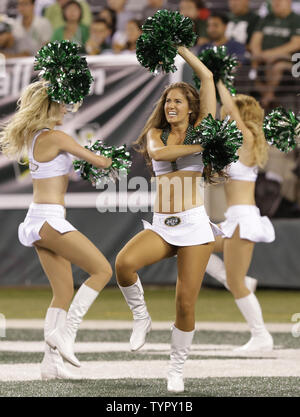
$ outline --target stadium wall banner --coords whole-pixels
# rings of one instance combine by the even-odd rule
[[[160,95],[167,84],[180,80],[182,75],[183,60],[178,56],[178,71],[167,75],[161,74],[154,76],[139,64],[134,54],[122,54],[118,56],[109,54],[101,56],[86,57],[94,80],[91,87],[90,93],[77,113],[66,115],[64,125],[59,128],[72,135],[82,146],[95,139],[101,139],[110,144],[115,145],[125,144],[130,148],[132,143],[136,140]],[[38,72],[33,69],[34,58],[28,58],[8,59],[0,77],[0,122],[4,122],[12,116],[16,109],[17,101],[23,89],[31,82],[38,79]],[[9,160],[0,154],[0,193],[16,193],[31,192],[30,185],[31,181],[27,168]],[[133,174],[137,175],[140,164],[133,164]],[[90,187],[80,187],[80,191],[90,191]],[[72,181],[77,181],[75,176]],[[140,174],[144,174],[142,169]]]

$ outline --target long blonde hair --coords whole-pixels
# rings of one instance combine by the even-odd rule
[[[22,157],[26,155],[28,146],[34,135],[39,130],[47,127],[52,129],[61,118],[60,109],[60,104],[55,102],[51,101],[47,93],[47,81],[41,80],[31,84],[25,89],[17,103],[17,110],[13,117],[7,122],[2,124],[0,134],[0,150],[8,157],[21,162]]]
[[[232,98],[239,110],[240,115],[246,127],[250,130],[253,135],[254,141],[253,151],[254,157],[254,163],[260,167],[263,168],[267,161],[268,157],[268,151],[269,147],[267,143],[265,138],[263,129],[264,111],[256,99],[250,96],[242,94],[238,94]]]

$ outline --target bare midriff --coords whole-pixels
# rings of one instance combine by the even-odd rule
[[[236,180],[229,180],[225,185],[225,192],[227,204],[228,207],[235,205],[256,205],[255,200],[255,182]]]
[[[184,211],[203,205],[203,189],[201,186],[203,180],[201,172],[195,171],[177,171],[161,175],[155,178],[156,182],[156,195],[154,207],[154,211],[160,213],[171,214]]]
[[[64,206],[65,204],[64,198],[67,190],[68,184],[69,178],[68,180],[68,175],[64,175],[60,176],[48,178],[38,179],[33,179],[33,202],[39,204],[56,204]]]

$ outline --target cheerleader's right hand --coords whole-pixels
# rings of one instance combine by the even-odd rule
[[[111,166],[112,162],[112,158],[105,157],[106,165],[105,164],[104,168],[109,168]]]

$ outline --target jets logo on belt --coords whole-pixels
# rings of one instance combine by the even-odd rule
[[[35,164],[31,161],[29,161],[29,167],[30,171],[34,172],[38,170],[39,166],[36,164]]]
[[[171,216],[171,217],[166,218],[164,222],[167,226],[172,226],[170,227],[177,226],[179,223],[180,225],[181,219],[179,217],[175,216]]]

